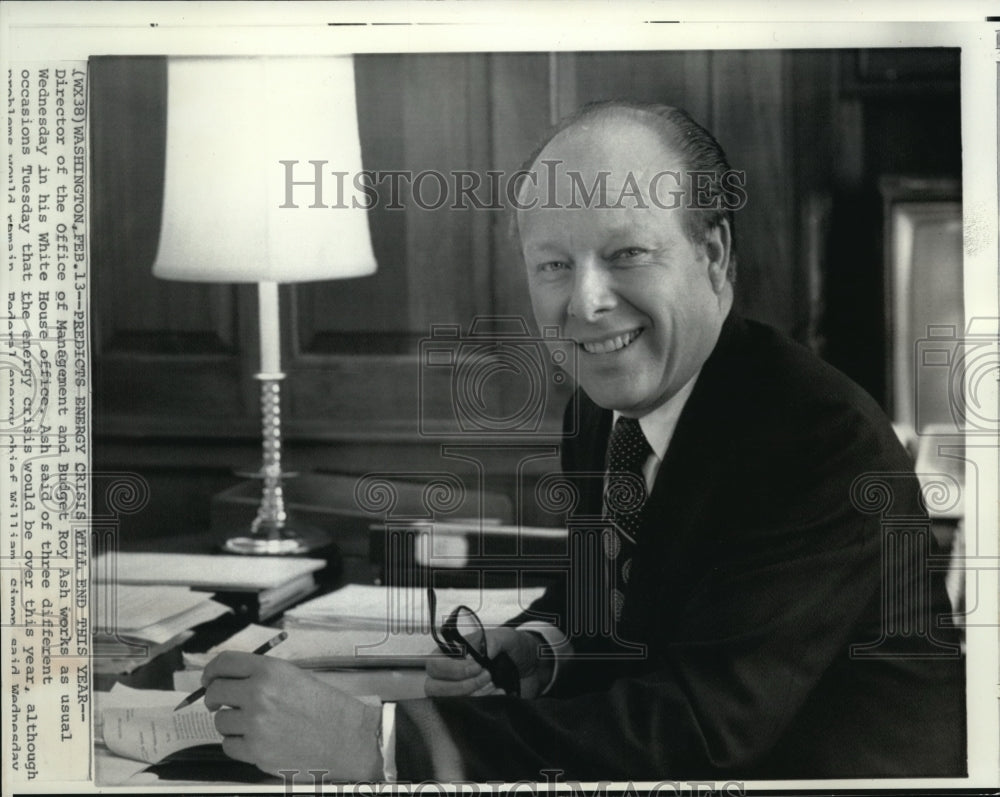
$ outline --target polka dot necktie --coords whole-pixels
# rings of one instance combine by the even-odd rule
[[[637,420],[621,416],[616,422],[611,435],[607,456],[607,479],[604,495],[604,516],[610,526],[603,534],[604,552],[608,560],[612,606],[616,620],[620,619],[624,604],[624,587],[628,584],[637,535],[642,516],[642,509],[648,495],[642,469],[652,451]]]

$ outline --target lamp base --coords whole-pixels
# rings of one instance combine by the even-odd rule
[[[262,523],[255,530],[226,539],[221,546],[226,553],[249,555],[300,555],[328,547],[332,541],[332,537],[324,531],[308,526],[270,526]]]

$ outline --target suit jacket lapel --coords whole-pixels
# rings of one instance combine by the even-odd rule
[[[726,320],[716,346],[703,368],[694,389],[681,414],[645,507],[638,543],[640,551],[635,576],[640,579],[642,571],[656,570],[656,563],[671,555],[692,533],[699,533],[697,521],[707,501],[717,500],[719,493],[714,483],[719,465],[725,454],[726,440],[725,424],[727,403],[734,400],[732,385],[732,363],[743,336],[743,321],[731,314]]]
[[[603,498],[603,476],[607,446],[611,428],[612,412],[599,407],[591,401],[581,392],[579,396],[579,420],[580,428],[578,437],[580,456],[574,459],[588,475],[580,478],[578,483],[581,494],[581,502],[576,511],[576,515],[589,516],[600,516],[602,512]]]

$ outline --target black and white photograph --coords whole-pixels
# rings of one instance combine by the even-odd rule
[[[938,21],[837,16],[828,21],[684,14],[673,4],[600,5],[291,3],[284,19],[276,5],[95,4],[96,18],[59,25],[58,4],[16,4],[8,14],[8,252],[1,364],[4,422],[4,790],[321,793],[437,789],[706,794],[986,791],[998,784],[997,505],[998,400],[997,137],[999,22],[973,3]],[[51,42],[46,21],[28,5],[52,6]]]

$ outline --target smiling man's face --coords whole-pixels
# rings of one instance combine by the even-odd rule
[[[543,150],[536,163],[557,161],[554,183],[542,168],[537,188],[526,187],[520,197],[521,205],[536,204],[518,213],[518,225],[534,314],[540,327],[557,326],[562,336],[577,342],[577,381],[595,404],[639,418],[668,400],[697,373],[713,349],[732,300],[732,288],[725,276],[730,247],[728,226],[715,229],[704,243],[693,243],[685,233],[682,208],[671,209],[667,191],[678,184],[662,181],[658,190],[659,208],[649,193],[652,176],[667,169],[684,174],[684,166],[651,129],[634,119],[618,117],[598,120],[563,131]],[[579,186],[591,187],[601,171],[607,172],[607,203],[582,201]],[[576,208],[570,206],[572,173],[576,171]],[[620,207],[614,207],[623,188],[628,188]],[[638,185],[640,197],[628,194]]]

